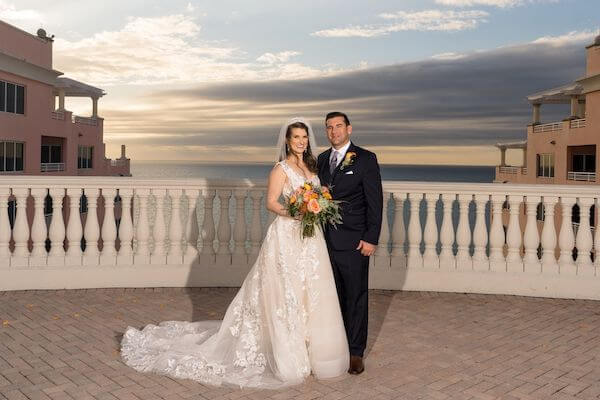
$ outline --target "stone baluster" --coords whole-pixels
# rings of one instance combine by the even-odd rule
[[[150,252],[149,247],[150,227],[148,213],[148,202],[150,194],[150,189],[141,188],[143,189],[135,189],[135,194],[138,200],[139,206],[139,211],[135,234],[135,241],[136,243],[134,255],[134,263],[138,265],[150,264]]]
[[[263,190],[253,190],[249,193],[252,200],[252,215],[250,231],[250,248],[248,257],[250,265],[254,264],[255,261],[260,249],[262,236],[262,231],[260,214],[261,208],[261,200],[263,196]]]
[[[592,265],[591,254],[593,242],[590,225],[590,208],[594,201],[594,199],[590,197],[578,197],[577,202],[579,207],[580,221],[575,240],[575,246],[577,249],[577,258],[576,262],[577,266],[577,275],[594,276],[595,274],[595,270]]]
[[[36,266],[45,266],[47,262],[47,256],[48,254],[45,247],[45,242],[48,236],[48,230],[45,219],[44,211],[45,199],[48,192],[47,188],[31,188],[31,194],[34,199],[34,217],[31,228],[32,249],[31,256],[31,265]]]
[[[50,188],[49,193],[52,199],[52,207],[53,211],[49,231],[49,238],[51,242],[51,247],[48,260],[48,265],[59,266],[65,263],[64,256],[65,258],[64,243],[66,231],[63,214],[63,202],[65,194],[65,188]]]
[[[490,229],[490,236],[489,240],[490,246],[490,270],[495,271],[506,271],[506,261],[503,253],[503,249],[505,242],[505,237],[502,219],[503,206],[506,196],[504,195],[491,195],[492,217],[492,221]]]
[[[425,193],[426,207],[426,217],[423,238],[425,245],[423,256],[423,266],[427,269],[439,269],[439,260],[436,249],[438,237],[437,223],[435,217],[436,205],[440,195],[436,193]]]
[[[541,197],[537,196],[527,195],[525,203],[526,205],[526,215],[527,213],[526,225],[523,238],[524,252],[524,268],[525,272],[534,273],[541,273],[541,263],[538,258],[537,252],[540,241],[538,230],[536,217],[538,204],[540,203]]]
[[[440,260],[440,269],[447,270],[453,270],[456,268],[455,259],[452,248],[455,238],[455,234],[453,226],[452,211],[453,204],[456,198],[456,194],[446,193],[441,195],[443,207],[442,222],[440,230],[440,241],[441,245]]]
[[[68,247],[66,252],[65,265],[72,266],[82,266],[82,252],[81,245],[83,234],[83,227],[80,212],[80,202],[83,191],[81,188],[67,188],[67,194],[69,197],[69,217],[66,230],[66,235]]]
[[[100,257],[100,265],[116,265],[116,258],[117,254],[115,246],[115,243],[117,235],[117,230],[115,220],[114,205],[114,201],[117,191],[115,188],[108,188],[104,187],[102,190],[102,196],[104,199],[104,216],[101,231],[101,235],[103,243],[103,246]]]
[[[153,246],[150,257],[151,264],[155,264],[162,265],[166,264],[166,257],[165,240],[167,236],[164,211],[164,202],[167,191],[164,189],[151,189],[151,192],[155,200],[155,220],[152,233],[153,241]]]
[[[489,261],[486,252],[486,246],[488,242],[488,234],[486,225],[485,214],[486,207],[490,196],[486,194],[475,194],[476,218],[473,234],[474,253],[473,254],[473,269],[479,271],[485,271],[489,270]]]
[[[246,189],[239,189],[234,191],[236,214],[233,231],[234,243],[234,248],[232,256],[232,264],[238,266],[246,266],[248,262],[245,245],[246,241],[246,230],[245,202],[247,191]]]
[[[133,189],[129,188],[122,188],[118,190],[119,197],[121,198],[121,216],[119,225],[118,234],[120,244],[118,253],[117,254],[117,265],[133,265],[133,260],[132,241],[134,232],[133,227],[133,223],[131,215],[131,205],[133,194]]]
[[[558,197],[554,196],[543,196],[543,201],[544,219],[541,238],[542,252],[542,273],[557,274],[559,273],[558,263],[556,262],[555,251],[557,243],[557,239],[555,227],[555,206],[558,201]]]
[[[0,190],[0,258],[8,261],[11,255],[9,245],[11,234],[10,222],[8,216],[8,198],[10,194],[10,189],[7,187],[2,187]],[[9,262],[4,263],[0,263],[0,268],[9,268]]]
[[[388,221],[388,206],[391,195],[391,192],[383,191],[383,198],[382,221],[380,236],[379,242],[374,255],[374,265],[378,267],[386,268],[390,268],[390,264],[389,241],[390,233]]]
[[[577,271],[576,270],[572,255],[575,241],[572,223],[572,208],[576,201],[575,197],[561,197],[560,200],[562,218],[558,241],[560,249],[560,256],[558,262],[559,262],[560,274],[570,274],[575,275]]]
[[[213,204],[216,192],[210,189],[203,189],[204,207],[204,215],[202,233],[203,245],[200,258],[201,262],[203,265],[215,263],[215,253],[213,245],[215,234],[215,227],[213,215]]]
[[[27,209],[27,200],[29,193],[29,188],[16,188],[12,190],[12,192],[16,199],[16,217],[14,223],[13,232],[14,248],[13,257],[11,261],[11,266],[18,267],[24,267],[28,266],[29,249],[28,248],[28,241],[30,233],[28,224],[26,211]]]
[[[188,209],[185,234],[185,253],[184,258],[186,264],[188,264],[192,261],[197,261],[198,255],[198,246],[199,228],[198,224],[197,211],[199,192],[197,189],[185,189],[185,194],[188,199]]]
[[[393,192],[394,206],[394,218],[392,236],[391,267],[406,267],[406,255],[404,249],[405,235],[406,237],[404,219],[404,204],[406,197],[406,193],[400,192]]]
[[[87,213],[84,230],[84,235],[86,242],[86,247],[83,256],[83,265],[98,265],[99,259],[98,241],[100,237],[100,232],[97,211],[97,202],[99,194],[99,189],[95,188],[85,188],[84,192],[87,199]]]
[[[507,271],[512,272],[523,272],[523,261],[520,252],[521,251],[522,235],[519,221],[520,205],[523,199],[523,195],[509,195],[508,198],[510,209],[509,218],[509,222],[507,230],[506,240],[508,247],[507,260]]]
[[[232,194],[232,190],[216,190],[219,197],[220,205],[220,214],[218,228],[218,248],[216,256],[216,263],[219,265],[231,265],[231,253],[229,248],[231,237],[231,228],[229,216],[229,206],[230,198]]]
[[[420,202],[423,197],[423,193],[409,193],[410,207],[410,219],[408,229],[408,247],[407,268],[423,268],[423,262],[420,248],[422,237],[421,225],[419,217]]]
[[[459,210],[459,220],[456,235],[457,248],[456,262],[457,270],[472,270],[473,266],[472,259],[469,253],[469,246],[471,242],[471,233],[468,216],[469,212],[469,206],[473,196],[472,194],[458,194]]]
[[[183,194],[183,189],[168,189],[168,193],[171,200],[171,212],[169,226],[169,247],[167,260],[168,264],[182,264],[183,262],[182,242],[183,238],[183,228],[181,220],[181,198]]]

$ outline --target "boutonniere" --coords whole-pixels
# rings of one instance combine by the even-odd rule
[[[340,170],[345,170],[343,169],[350,166],[353,164],[356,157],[356,153],[354,152],[347,152],[345,156],[344,160],[341,165]]]

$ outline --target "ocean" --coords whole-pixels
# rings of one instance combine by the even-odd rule
[[[131,161],[131,168],[132,177],[161,179],[170,178],[203,178],[226,179],[266,179],[274,164],[260,163],[211,163],[188,161]],[[429,165],[414,165],[382,164],[380,167],[383,180],[419,181],[457,182],[469,182],[492,183],[495,173],[495,167],[489,166]]]

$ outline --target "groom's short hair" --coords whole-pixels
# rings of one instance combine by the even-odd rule
[[[348,117],[345,113],[337,111],[333,111],[335,112],[331,112],[326,115],[325,121],[326,123],[329,119],[337,117],[343,117],[344,121],[345,121],[346,125],[350,125],[350,122]]]

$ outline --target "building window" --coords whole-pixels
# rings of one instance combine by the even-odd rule
[[[8,172],[23,171],[24,167],[24,163],[23,159],[24,153],[24,143],[20,142],[0,142],[0,172]]]
[[[0,81],[0,111],[5,112],[21,114],[24,114],[25,104],[25,87],[20,85],[15,84],[3,81]]]
[[[554,154],[536,154],[537,162],[537,177],[554,177]]]
[[[578,172],[595,172],[595,155],[591,154],[573,154],[573,171]]]
[[[78,157],[78,169],[89,169],[93,168],[93,146],[79,146]]]
[[[41,145],[41,163],[45,164],[46,163],[62,163],[62,145]]]

